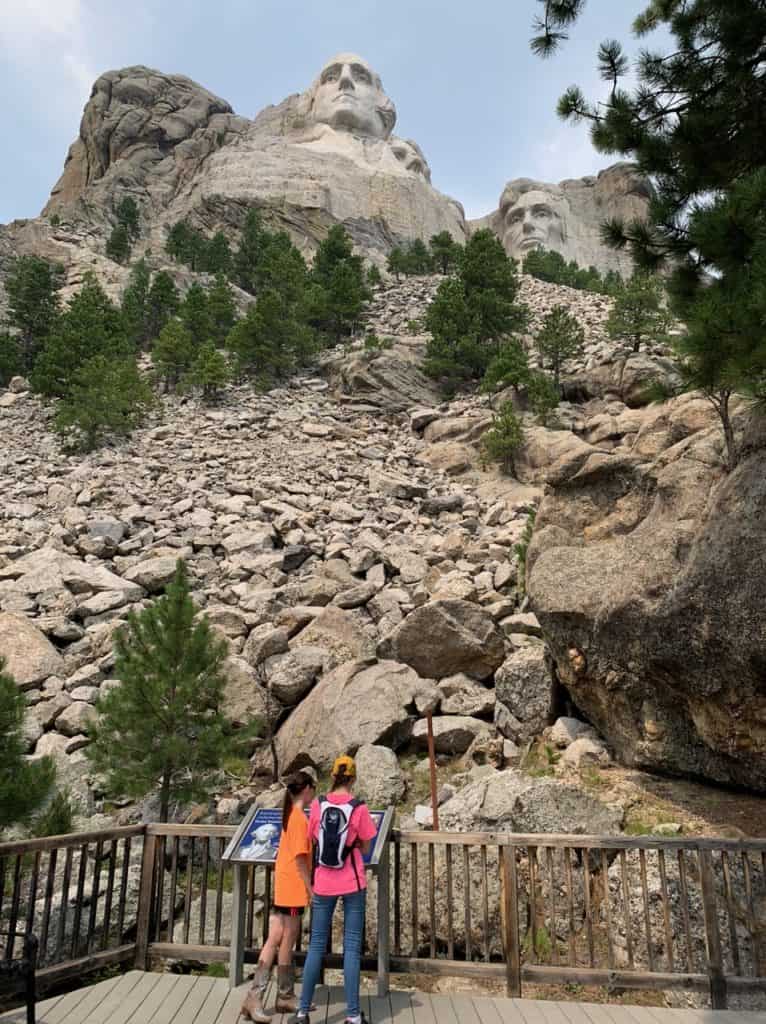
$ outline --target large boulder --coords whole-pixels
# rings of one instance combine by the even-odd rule
[[[128,600],[137,600],[144,594],[141,585],[118,576],[102,566],[89,563],[52,547],[43,547],[14,561],[0,571],[0,589],[34,596],[47,591],[61,591],[68,590],[74,593],[82,593],[87,591],[104,592],[123,592]]]
[[[504,641],[491,616],[476,605],[467,601],[446,599],[430,602],[416,609],[387,637],[379,643],[378,656],[405,662],[413,667],[421,676],[438,679],[463,672],[475,679],[487,679],[502,663],[505,656]]]
[[[23,616],[0,612],[0,658],[5,658],[5,670],[14,678],[20,689],[28,689],[50,676],[63,674],[64,661],[56,649],[39,629]]]
[[[358,795],[374,808],[384,808],[389,805],[398,803],[404,795],[406,787],[404,777],[399,765],[396,753],[388,747],[368,744],[359,748],[355,757],[358,780],[356,790]]]
[[[619,835],[622,823],[622,811],[606,804],[577,787],[562,784],[552,778],[532,778],[517,770],[510,769],[500,772],[493,772],[460,790],[440,809],[440,826],[449,831],[472,832],[551,833],[582,835]]]
[[[301,630],[291,643],[291,648],[295,649],[303,647],[322,648],[327,652],[326,666],[331,668],[348,661],[373,656],[375,644],[363,627],[363,622],[355,611],[343,610],[335,606],[328,606],[321,611],[305,629]]]
[[[473,717],[456,715],[434,717],[432,723],[435,753],[456,756],[464,754],[478,737],[489,737],[490,730],[486,723]],[[428,748],[428,730],[427,721],[421,720],[415,724],[412,735],[413,740],[422,751]]]
[[[277,749],[282,773],[311,765],[320,770],[328,770],[337,756],[346,753],[354,754],[360,747],[368,744],[389,746],[396,750],[407,741],[411,735],[417,697],[429,688],[429,684],[406,665],[390,661],[382,661],[372,664],[354,660],[341,665],[327,674],[289,717],[277,734]]]
[[[543,643],[530,643],[514,650],[504,662],[495,675],[496,719],[503,734],[517,744],[521,744],[539,735],[549,723],[552,704],[552,682]],[[507,714],[498,713],[502,707]]]
[[[737,469],[727,476],[722,463],[722,441],[719,429],[700,429],[678,442],[668,429],[654,459],[616,453],[592,458],[569,482],[548,490],[538,513],[535,534],[528,552],[528,591],[554,659],[559,679],[621,760],[632,765],[766,789],[766,618],[766,568],[763,525],[766,520],[766,431],[761,423],[746,428],[744,454]],[[666,422],[674,409],[688,410],[688,401],[668,404]]]

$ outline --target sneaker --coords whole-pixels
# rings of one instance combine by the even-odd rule
[[[308,1014],[299,1011],[293,1016],[289,1018],[288,1024],[310,1024],[310,1019]]]
[[[346,1017],[343,1024],[369,1024],[367,1019],[363,1012],[359,1016],[355,1017]]]

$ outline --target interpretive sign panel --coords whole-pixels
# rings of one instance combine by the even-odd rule
[[[273,809],[253,808],[242,823],[224,852],[223,859],[232,863],[253,864],[274,864],[278,850],[282,829],[282,816],[280,810]],[[393,808],[386,810],[369,810],[376,827],[376,836],[369,852],[364,858],[365,866],[373,868],[379,863],[383,846],[388,839],[393,818]]]

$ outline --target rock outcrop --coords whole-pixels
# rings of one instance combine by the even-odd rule
[[[249,205],[260,206],[272,227],[286,229],[304,251],[311,252],[334,223],[343,223],[360,250],[381,264],[394,242],[448,230],[459,241],[467,236],[462,206],[431,187],[429,166],[417,144],[392,136],[397,113],[374,70],[359,57],[343,53],[327,63],[309,89],[261,112],[253,121],[234,114],[229,104],[185,77],[136,66],[105,73],[95,83],[83,115],[79,136],[69,151],[64,171],[43,211],[43,218],[56,217],[65,227],[51,230],[44,220],[19,229],[21,244],[46,246],[70,266],[66,232],[101,254],[120,199],[128,194],[138,202],[145,230],[140,247],[162,253],[166,227],[184,218],[206,231],[238,229]]]
[[[532,248],[544,248],[558,252],[568,261],[574,260],[582,267],[596,266],[602,272],[613,270],[629,274],[632,266],[630,257],[610,249],[602,242],[600,230],[603,223],[616,217],[628,221],[646,219],[652,188],[631,164],[619,163],[602,171],[596,176],[565,180],[556,185],[522,177],[508,182],[499,200],[498,210],[471,225],[474,230],[487,227],[499,237],[509,255],[521,261]]]
[[[766,789],[766,631],[762,611],[766,597],[766,554],[763,527],[766,515],[766,441],[761,428],[749,427],[747,452],[736,471],[726,478],[722,462],[722,436],[710,406],[687,396],[648,413],[628,449],[596,453],[551,486],[539,510],[534,537],[528,555],[528,591],[556,663],[558,675],[576,702],[626,763]]]

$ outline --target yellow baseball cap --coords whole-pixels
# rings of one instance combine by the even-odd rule
[[[356,774],[356,769],[354,759],[347,755],[337,757],[334,763],[331,772],[331,777],[336,778],[339,774],[343,773],[350,778],[355,778]]]

